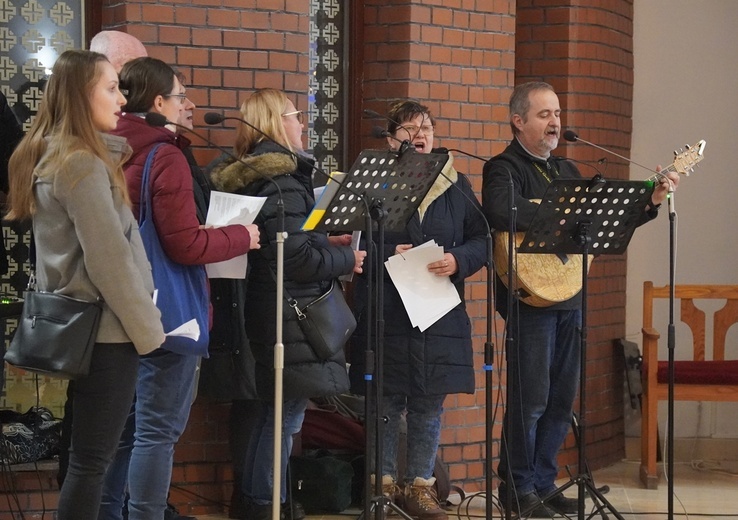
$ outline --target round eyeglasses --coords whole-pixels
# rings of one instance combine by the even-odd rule
[[[303,116],[303,112],[300,110],[296,110],[294,111],[282,114],[282,117],[286,117],[288,116],[295,115],[298,121],[298,122],[302,124],[303,122],[304,117]]]

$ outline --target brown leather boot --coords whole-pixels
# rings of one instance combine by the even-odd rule
[[[405,512],[411,516],[420,520],[448,520],[448,516],[445,510],[442,509],[433,487],[436,478],[424,479],[417,476],[413,482],[406,485],[404,495],[405,502],[404,507]]]

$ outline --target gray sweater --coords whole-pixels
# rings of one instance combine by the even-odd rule
[[[76,151],[61,161],[50,163],[47,155],[41,158],[34,172],[36,211],[33,217],[33,230],[36,244],[38,289],[89,301],[101,296],[105,302],[97,338],[98,343],[133,343],[140,354],[150,353],[164,342],[164,335],[159,312],[152,300],[153,284],[151,269],[140,237],[136,220],[118,188],[112,187],[110,173],[101,159],[86,151]],[[128,146],[123,138],[103,135],[113,158],[119,158]]]

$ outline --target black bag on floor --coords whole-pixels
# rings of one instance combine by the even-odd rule
[[[291,456],[289,465],[292,498],[302,504],[307,514],[311,514],[324,512],[331,513],[338,513],[348,508],[352,502],[352,482],[354,471],[351,463],[326,452],[320,452],[313,456]]]
[[[42,407],[33,407],[23,414],[10,410],[0,410],[0,462],[7,464],[17,464],[33,462],[44,459],[48,459],[59,453],[59,449],[62,421],[54,418],[50,410]]]

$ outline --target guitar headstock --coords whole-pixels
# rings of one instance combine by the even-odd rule
[[[682,152],[675,151],[674,161],[672,166],[673,170],[681,174],[689,175],[690,173],[694,171],[694,166],[703,159],[704,150],[706,143],[704,139],[699,141],[693,146],[686,145],[686,149]]]

